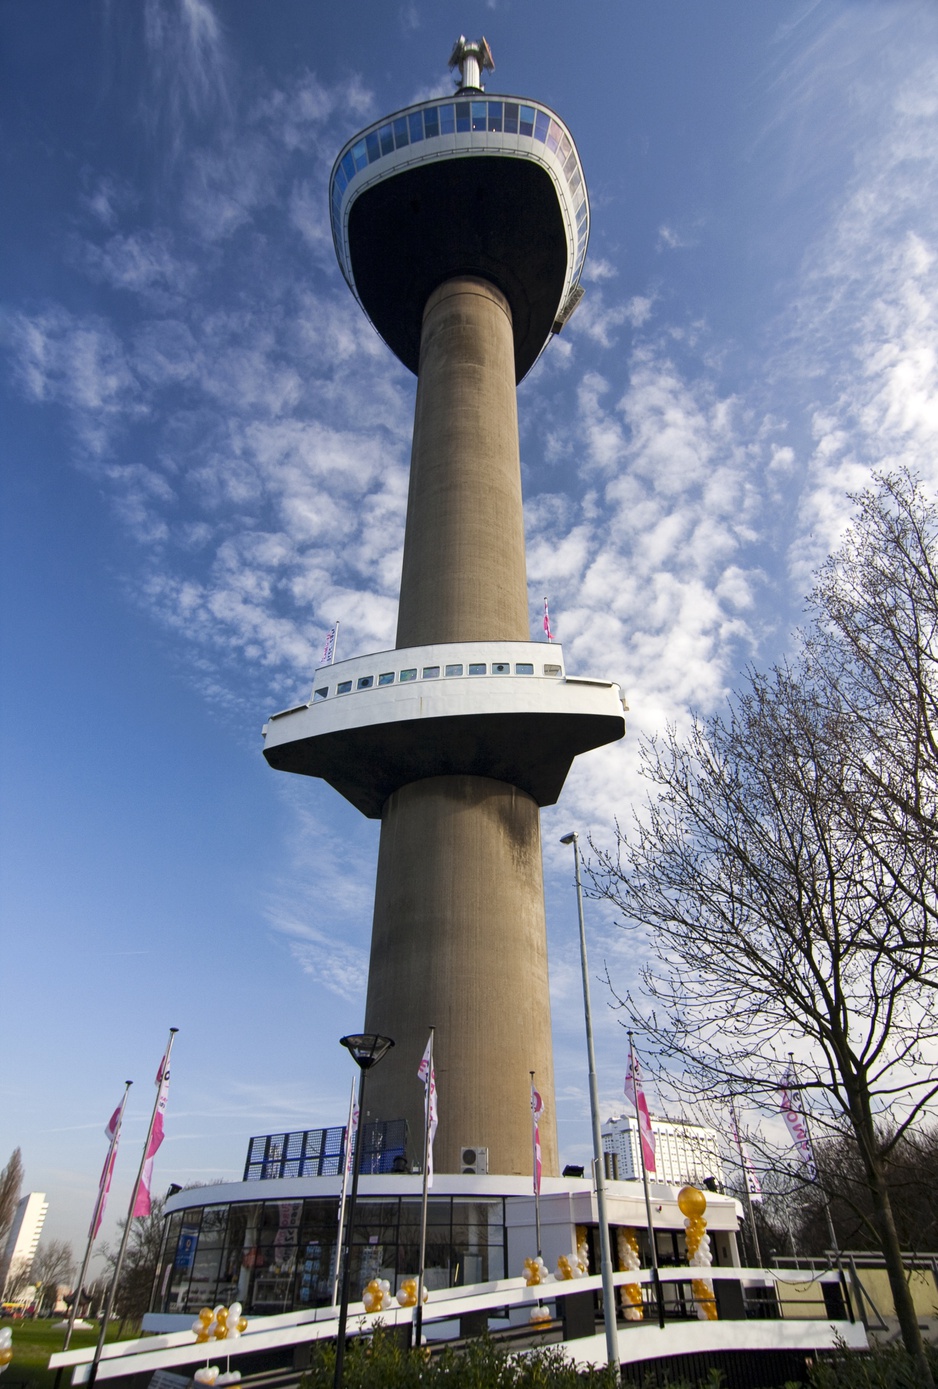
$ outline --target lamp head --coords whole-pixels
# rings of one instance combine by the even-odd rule
[[[562,837],[559,842],[566,845],[577,843],[578,837],[577,832],[571,832]]]
[[[354,1034],[341,1037],[340,1042],[351,1054],[362,1070],[368,1070],[378,1063],[395,1043],[392,1039],[376,1034]]]

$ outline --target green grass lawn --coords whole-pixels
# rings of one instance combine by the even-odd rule
[[[0,1320],[0,1326],[11,1328],[13,1358],[0,1381],[0,1389],[52,1389],[56,1373],[47,1369],[49,1355],[62,1349],[64,1331],[55,1327],[56,1319]],[[91,1330],[75,1330],[69,1349],[77,1349],[95,1345],[98,1334],[98,1323],[94,1323]],[[120,1323],[114,1321],[109,1329],[107,1341],[116,1340]],[[62,1373],[61,1387],[66,1389],[70,1382],[71,1370]],[[127,1326],[124,1333],[125,1338],[133,1334],[133,1329]]]

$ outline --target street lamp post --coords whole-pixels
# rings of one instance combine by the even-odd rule
[[[589,1088],[593,1142],[595,1183],[599,1229],[605,1329],[608,1363],[619,1369],[618,1336],[609,1229],[606,1204],[604,1161],[602,1145],[595,1057],[591,1013],[590,990],[577,832],[571,832],[561,838],[560,843],[572,845],[574,850],[575,872],[589,1075]]]
[[[339,1235],[342,1242],[343,1272],[336,1352],[334,1383],[335,1389],[341,1389],[350,1291],[352,1240],[361,1160],[365,1110],[364,1103],[366,1072],[377,1064],[394,1044],[392,1039],[375,1034],[346,1035],[339,1040],[347,1048],[360,1068],[358,1103],[359,1119],[353,1159],[352,1181],[344,1233],[340,1230]]]

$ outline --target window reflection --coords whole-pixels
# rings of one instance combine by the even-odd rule
[[[287,1200],[246,1201],[177,1211],[166,1220],[152,1310],[193,1315],[203,1306],[241,1301],[248,1316],[329,1304],[336,1259],[337,1197],[312,1197]],[[433,1289],[505,1277],[505,1219],[503,1198],[480,1200],[431,1196],[428,1212],[427,1283]],[[419,1246],[420,1200],[411,1196],[361,1202],[352,1240],[353,1286],[359,1287],[372,1276],[388,1277],[393,1291],[403,1277],[415,1274]]]

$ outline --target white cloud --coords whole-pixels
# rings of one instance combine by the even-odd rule
[[[658,230],[657,247],[659,251],[664,249],[671,250],[692,247],[695,243],[681,234],[673,227],[667,224],[662,224]]]

